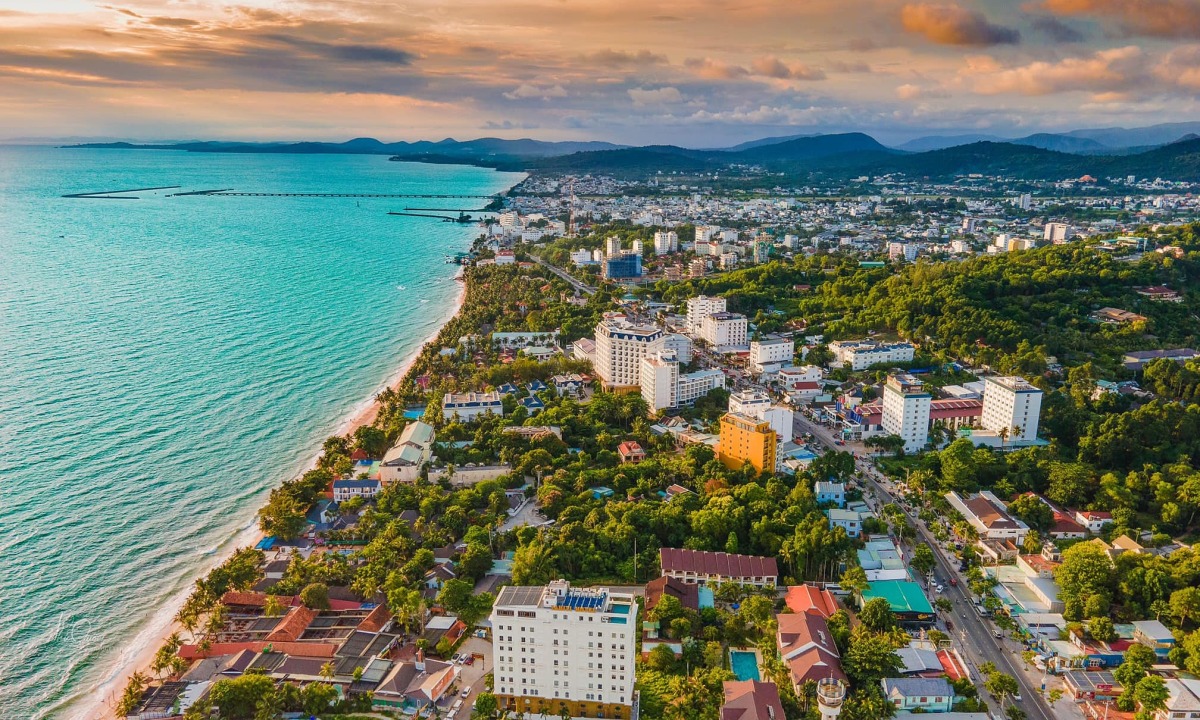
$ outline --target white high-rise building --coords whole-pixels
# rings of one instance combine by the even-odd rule
[[[1043,392],[1021,377],[985,377],[983,406],[980,424],[985,429],[997,432],[1007,429],[1008,435],[1007,441],[1013,443],[1030,442],[1036,439],[1040,420],[1040,411]]]
[[[639,238],[635,238],[632,242],[631,246],[634,254],[640,255],[644,254],[644,245],[643,240]]]
[[[1031,209],[1032,201],[1031,193],[1024,193],[1019,196],[1016,203],[1019,208],[1024,211],[1028,211]]]
[[[657,231],[654,236],[654,248],[656,255],[664,255],[676,252],[678,251],[678,236],[676,232],[672,231]]]
[[[749,364],[753,371],[762,373],[772,366],[778,367],[793,360],[795,348],[794,340],[790,338],[774,337],[768,337],[761,340],[751,341],[750,346]]]
[[[747,343],[748,321],[744,315],[726,312],[711,313],[702,320],[700,335],[712,348],[744,347]]]
[[[656,327],[629,323],[621,314],[609,314],[597,325],[595,336],[595,350],[593,356],[593,365],[597,375],[605,385],[612,387],[624,387],[639,386],[641,378],[641,361],[647,354],[651,345],[662,337],[662,330]]]
[[[733,392],[730,396],[728,408],[730,413],[769,423],[780,443],[793,441],[794,433],[794,411],[786,406],[774,404],[770,396],[761,390],[744,389]]]
[[[860,340],[856,341],[834,341],[827,346],[834,355],[834,360],[830,363],[831,367],[838,368],[849,362],[852,370],[863,370],[873,365],[887,363],[905,363],[914,361],[915,348],[911,343],[901,342],[884,344],[869,340]]]
[[[1065,243],[1074,237],[1074,228],[1068,224],[1062,223],[1046,223],[1044,230],[1044,240],[1056,244],[1061,244]]]
[[[680,375],[677,382],[676,393],[676,399],[680,406],[690,405],[713,390],[724,388],[726,379],[723,370],[713,368]]]
[[[656,412],[663,409],[676,407],[680,405],[677,394],[679,379],[679,362],[673,351],[663,350],[649,353],[641,362],[640,375],[641,394],[651,411]]]
[[[884,387],[881,424],[886,435],[899,435],[904,441],[904,451],[910,453],[917,452],[924,448],[928,441],[928,436],[932,398],[917,378],[906,373],[889,376]]]
[[[606,241],[606,256],[611,257],[621,254],[622,246],[620,237],[615,235],[607,238]]]
[[[693,343],[687,336],[675,333],[666,333],[658,340],[653,344],[649,351],[654,352],[668,350],[674,352],[680,363],[687,363],[691,362],[693,355]]]
[[[699,336],[702,330],[702,325],[705,318],[712,314],[727,311],[726,298],[701,295],[688,299],[686,315],[688,333],[694,336]]]
[[[569,717],[629,720],[634,704],[636,641],[639,629],[638,606],[633,595],[600,589],[572,588],[566,580],[556,580],[544,587],[508,586],[500,590],[490,617],[493,634],[494,691],[501,709],[530,718],[559,718],[565,705]]]
[[[772,403],[771,397],[761,390],[744,389],[733,392],[730,396],[728,408],[729,412],[740,415],[757,418],[760,410],[769,407]]]
[[[695,230],[695,240],[697,243],[702,242],[707,242],[710,240],[720,232],[720,228],[713,226],[697,226]]]

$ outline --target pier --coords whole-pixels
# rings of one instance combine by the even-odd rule
[[[485,199],[492,200],[500,196],[492,195],[459,195],[437,194],[375,194],[353,193],[294,193],[260,192],[243,192],[213,191],[210,195],[222,197],[287,197],[310,198],[342,198],[381,199],[409,198],[436,199]]]
[[[228,188],[226,189],[221,189],[203,190],[175,193],[169,195],[166,197],[178,197],[189,196],[210,195],[229,192],[233,188]]]
[[[161,186],[159,187],[152,187],[90,192],[69,194],[62,195],[63,198],[78,199],[139,199],[139,196],[131,196],[127,193],[158,191],[163,190],[178,189],[182,186]]]

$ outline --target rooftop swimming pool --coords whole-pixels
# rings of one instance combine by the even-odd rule
[[[752,651],[738,650],[730,650],[730,663],[732,671],[738,679],[742,681],[750,680],[759,681],[761,677],[758,662],[757,653]]]

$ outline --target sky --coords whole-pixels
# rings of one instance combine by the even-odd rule
[[[985,133],[1005,136],[1088,127],[1135,126],[1200,119],[1200,0],[499,0],[0,0],[0,138],[341,140],[368,135],[385,141],[493,136],[715,147],[771,135],[866,131],[886,142],[933,134]]]

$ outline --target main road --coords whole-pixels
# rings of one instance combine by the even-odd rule
[[[1056,717],[1043,698],[1041,691],[1012,659],[1017,650],[1010,651],[1002,637],[996,639],[993,628],[973,609],[973,600],[964,578],[958,571],[956,559],[947,558],[941,546],[914,512],[898,503],[917,530],[919,539],[935,550],[938,571],[943,578],[957,578],[957,585],[945,585],[944,595],[953,601],[955,608],[953,617],[958,644],[974,668],[972,672],[977,686],[982,686],[982,678],[978,668],[985,662],[991,662],[1001,671],[1013,676],[1018,684],[1022,700],[1017,702],[1029,716],[1042,720],[1052,720]],[[887,480],[865,460],[856,456],[856,466],[876,500],[876,510],[881,504],[896,503],[895,497],[881,485]],[[795,415],[794,428],[797,434],[810,433],[818,441],[831,450],[846,450],[836,444],[834,435],[829,429],[812,422],[799,413]]]
[[[560,268],[548,262],[536,255],[531,255],[537,263],[548,269],[552,272],[571,285],[578,291],[590,296],[596,292],[595,288],[587,285]]]

